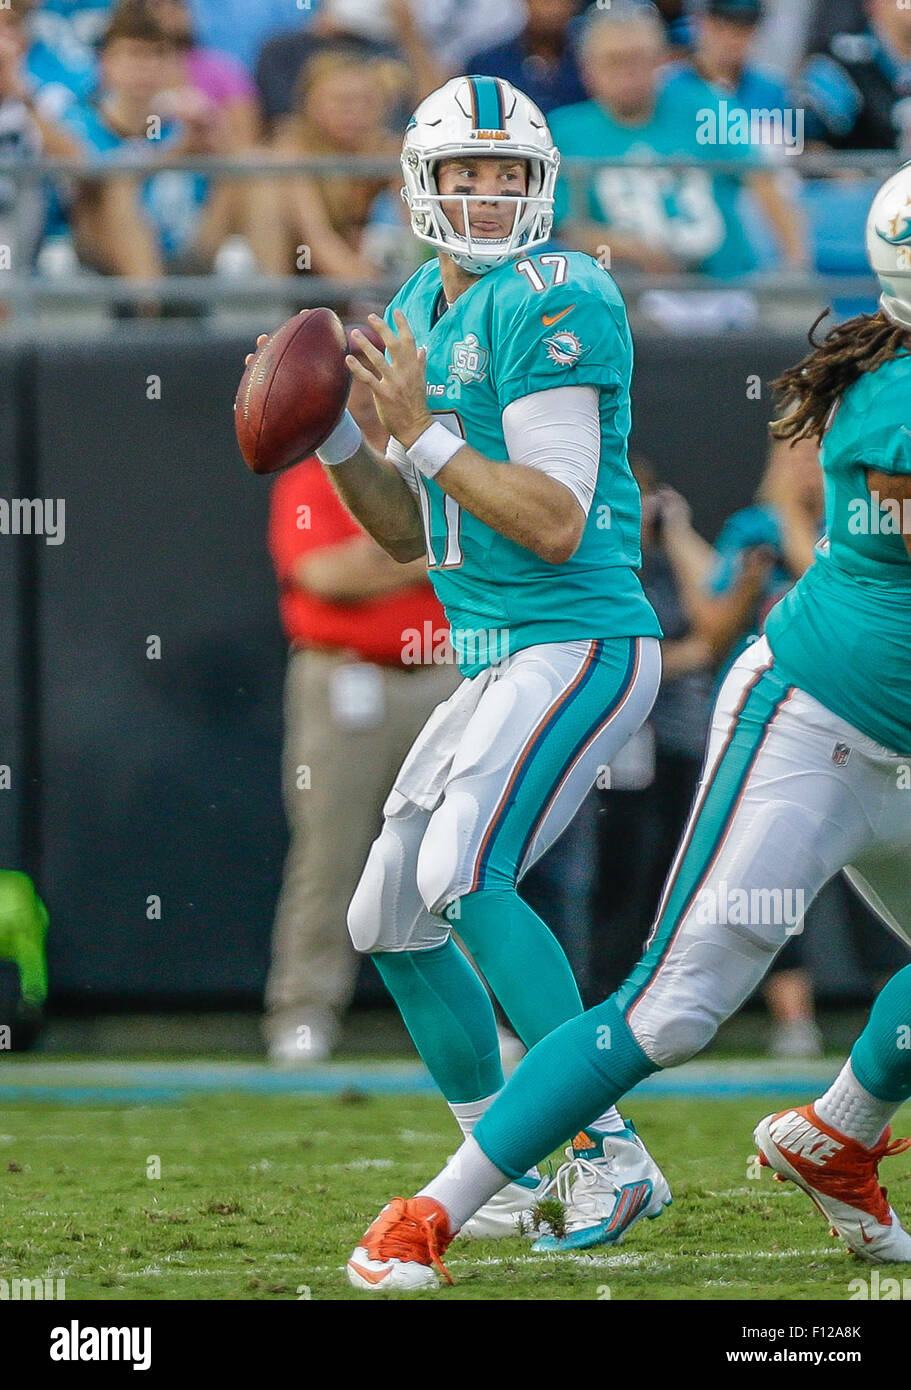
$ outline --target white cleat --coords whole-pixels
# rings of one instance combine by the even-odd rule
[[[911,1144],[909,1138],[891,1142],[888,1127],[876,1147],[868,1150],[854,1140],[828,1127],[817,1115],[811,1104],[764,1117],[753,1132],[762,1165],[770,1167],[781,1180],[790,1180],[800,1187],[822,1212],[833,1231],[859,1257],[872,1263],[911,1262],[911,1236],[902,1226],[877,1178],[880,1159],[906,1150]]]
[[[551,1178],[543,1178],[534,1171],[511,1182],[499,1191],[466,1222],[461,1229],[460,1235],[481,1239],[495,1239],[512,1236],[531,1234],[534,1208],[549,1192],[552,1182]]]
[[[410,1199],[395,1198],[384,1207],[348,1260],[347,1275],[353,1287],[372,1293],[433,1289],[439,1286],[438,1273],[450,1284],[452,1280],[442,1262],[442,1256],[452,1238],[445,1209],[432,1198],[417,1197]]]
[[[553,1183],[553,1193],[565,1206],[563,1233],[541,1236],[532,1247],[534,1251],[566,1251],[583,1249],[602,1244],[617,1244],[639,1219],[656,1219],[672,1201],[669,1185],[639,1137],[631,1122],[627,1121],[624,1131],[608,1134],[592,1131],[581,1132],[566,1151],[568,1161],[561,1166]]]

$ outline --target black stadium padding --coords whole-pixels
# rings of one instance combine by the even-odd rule
[[[232,401],[248,343],[138,333],[111,342],[43,347],[38,358],[39,476],[42,494],[67,498],[67,543],[42,550],[40,649],[43,842],[41,889],[50,911],[49,963],[55,993],[89,1001],[103,995],[165,997],[248,995],[261,989],[285,839],[279,797],[280,696],[284,653],[265,541],[268,482],[249,473],[238,455],[232,424]],[[161,659],[147,657],[152,638],[160,639]]]
[[[58,546],[33,543],[39,590],[27,641],[32,660],[21,662],[14,636],[18,613],[30,613],[15,587],[15,547],[0,535],[4,624],[0,652],[0,732],[17,760],[22,670],[35,682],[27,748],[40,763],[27,836],[17,824],[16,798],[1,792],[0,848],[6,859],[28,840],[30,861],[13,865],[32,874],[51,914],[48,950],[53,1000],[90,1009],[110,1000],[156,1003],[253,1001],[261,995],[285,842],[279,784],[283,644],[265,538],[269,482],[246,471],[233,435],[232,402],[250,342],[193,327],[124,325],[114,337],[37,345],[21,458],[32,461],[35,496],[66,499],[66,540]],[[747,377],[768,378],[805,353],[805,338],[747,332],[704,338],[637,334],[633,443],[692,503],[696,524],[711,539],[728,513],[750,501],[762,470],[772,402],[765,384],[761,401],[748,399]],[[12,409],[13,349],[0,348],[0,416]],[[15,483],[7,429],[0,440],[3,496]],[[161,659],[146,655],[151,638],[161,639]]]
[[[633,450],[650,458],[662,480],[677,488],[692,505],[694,523],[707,539],[714,540],[727,516],[750,502],[763,470],[768,442],[768,424],[776,412],[769,383],[787,366],[797,362],[810,350],[806,335],[774,334],[764,331],[698,336],[637,335],[633,390]],[[760,378],[760,399],[751,399],[747,391],[754,392],[756,377]]]
[[[28,776],[23,735],[22,578],[28,562],[25,552],[29,542],[24,538],[0,532],[0,666],[0,768],[9,768],[9,789],[4,788],[5,777],[0,777],[0,868],[23,868],[23,839],[22,799]],[[22,415],[18,407],[22,353],[9,343],[0,343],[0,496],[7,504],[17,497],[28,480],[22,475],[26,470],[20,426]]]

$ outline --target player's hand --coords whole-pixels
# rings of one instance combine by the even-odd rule
[[[27,84],[22,76],[22,56],[19,42],[4,30],[0,34],[0,96],[4,99],[18,99],[26,97],[29,93]]]
[[[256,349],[260,348],[267,339],[269,335],[265,333],[258,335],[256,342]],[[249,353],[245,358],[245,365],[249,365],[256,353]]]
[[[778,441],[772,453],[763,482],[764,499],[781,513],[806,512],[806,470],[802,468],[800,454],[792,455],[789,441]]]
[[[378,315],[370,314],[368,321],[382,338],[389,356],[385,356],[358,330],[353,331],[352,338],[365,362],[349,354],[345,360],[354,378],[371,387],[378,416],[382,424],[405,449],[409,448],[433,421],[426,403],[426,348],[418,349],[412,331],[403,313],[396,309],[394,316],[397,332],[392,329]]]
[[[655,495],[661,521],[666,531],[687,531],[691,529],[691,509],[689,504],[683,496],[675,489],[667,485],[661,485]]]
[[[749,548],[744,554],[742,562],[741,579],[752,590],[762,591],[766,584],[777,562],[777,553],[773,547],[765,544],[761,544]]]

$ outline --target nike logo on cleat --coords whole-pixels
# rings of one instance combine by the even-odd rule
[[[823,1133],[794,1111],[788,1111],[777,1117],[769,1126],[770,1136],[779,1148],[818,1167],[823,1167],[830,1158],[843,1149],[843,1145],[829,1135]]]

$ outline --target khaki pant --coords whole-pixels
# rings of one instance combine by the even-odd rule
[[[348,1006],[354,986],[359,959],[349,941],[346,923],[347,908],[382,820],[382,807],[402,762],[434,706],[451,694],[461,679],[454,664],[405,668],[370,666],[347,654],[298,649],[290,654],[285,685],[283,771],[283,795],[291,839],[273,928],[272,961],[266,988],[266,1032],[269,1039],[302,1023],[317,1024],[333,1038],[340,1013]]]

